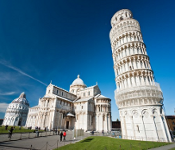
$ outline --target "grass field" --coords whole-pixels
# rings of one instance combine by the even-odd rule
[[[112,138],[108,137],[96,136],[92,136],[74,144],[70,144],[59,148],[54,150],[132,150],[146,150],[149,148],[153,148],[158,147],[169,144],[171,143],[155,142],[141,141],[131,140],[127,140]]]
[[[25,129],[22,127],[20,131],[18,126],[15,126],[15,130],[14,128],[13,133],[19,133],[24,132],[22,133],[27,132],[34,132],[34,130]],[[7,130],[5,130],[5,126],[1,126],[3,127],[0,127],[0,133],[9,133],[8,130],[10,130],[11,126],[9,126]]]

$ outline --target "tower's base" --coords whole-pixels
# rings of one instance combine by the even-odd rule
[[[161,107],[162,106],[139,106],[141,107],[137,107],[123,108],[119,109],[120,116],[121,122],[122,134],[122,138],[125,139],[139,140],[148,141],[170,142],[172,142],[172,141],[167,124],[165,118],[164,113]]]

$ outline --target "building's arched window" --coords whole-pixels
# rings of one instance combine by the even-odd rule
[[[90,91],[89,90],[88,95],[90,95]]]
[[[132,67],[130,65],[130,70],[132,70]]]
[[[125,14],[127,18],[127,11]]]
[[[83,105],[82,108],[83,110]]]
[[[85,93],[83,93],[83,96],[85,96]]]
[[[57,89],[57,93],[58,95],[58,91]]]

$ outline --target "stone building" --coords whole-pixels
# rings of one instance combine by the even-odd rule
[[[15,99],[8,105],[4,119],[3,124],[3,125],[16,126],[24,126],[26,122],[29,106],[29,104],[26,98],[26,96],[24,92],[19,96],[19,97]]]
[[[69,92],[61,88],[56,86],[51,83],[46,87],[46,93],[43,98],[40,98],[38,105],[29,109],[29,112],[26,125],[28,127],[32,126],[32,128],[37,126],[42,128],[55,129],[55,128],[60,129],[84,129],[84,131],[90,130],[103,131],[101,130],[107,131],[111,131],[111,99],[107,98],[102,95],[98,85],[90,86],[92,87],[87,87],[84,83],[82,79],[78,76],[73,82],[70,86]]]
[[[118,119],[117,121],[112,121],[112,128],[113,130],[117,129],[121,129],[121,123]]]
[[[112,55],[114,64],[115,80],[117,88],[115,91],[115,95],[116,103],[118,107],[121,121],[122,133],[123,138],[128,139],[144,140],[155,141],[162,141],[171,142],[171,139],[166,121],[162,107],[163,101],[163,95],[159,84],[154,81],[154,77],[153,72],[150,65],[149,57],[147,54],[146,47],[143,41],[142,34],[140,28],[139,22],[133,18],[132,12],[126,8],[115,13],[111,20],[111,24],[112,28],[110,32],[110,38],[112,51]]]
[[[173,135],[173,132],[175,135],[175,116],[171,115],[172,116],[166,116],[166,120],[170,131]]]

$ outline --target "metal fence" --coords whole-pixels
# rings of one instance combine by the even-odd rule
[[[20,140],[24,139],[37,138],[47,136],[55,135],[55,132],[53,131],[47,131],[45,132],[40,132],[32,133],[34,132],[24,133],[13,133],[11,137],[10,137],[8,133],[6,133],[0,134],[0,142],[3,142],[11,140]]]

